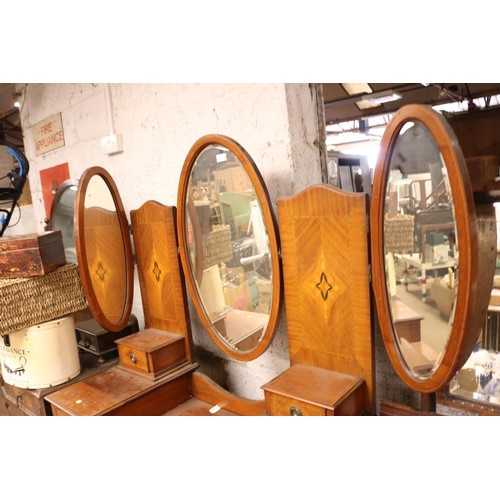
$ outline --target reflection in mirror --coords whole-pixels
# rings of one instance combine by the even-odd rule
[[[53,203],[49,224],[50,230],[60,230],[62,238],[65,255],[67,262],[77,264],[76,252],[74,234],[74,215],[76,192],[78,188],[77,182],[65,181],[59,188],[59,192]]]
[[[115,200],[108,184],[110,180],[106,181],[102,175],[92,175],[86,184],[82,182],[79,192],[83,197],[83,206],[78,206],[80,219],[78,223],[79,238],[77,242],[77,250],[80,266],[83,271],[83,276],[90,307],[95,317],[105,328],[115,331],[121,329],[128,320],[126,316],[129,299],[127,286],[130,279],[125,249],[126,241]]]
[[[431,377],[442,361],[452,330],[458,281],[458,251],[454,210],[447,169],[434,138],[426,126],[417,121],[405,123],[397,138],[390,161],[390,167],[385,194],[384,217],[384,238],[385,272],[390,310],[398,349],[408,368],[415,377],[425,379]]]
[[[200,151],[193,164],[187,184],[185,229],[190,265],[200,299],[206,314],[218,336],[232,351],[251,352],[259,345],[268,325],[273,292],[272,287],[273,272],[267,231],[261,206],[252,182],[243,165],[230,150],[220,144],[211,144]]]

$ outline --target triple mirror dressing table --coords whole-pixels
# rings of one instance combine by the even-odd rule
[[[379,414],[435,414],[435,393],[448,383],[473,350],[487,308],[495,260],[495,226],[491,203],[475,204],[466,165],[451,128],[439,114],[424,106],[411,105],[400,109],[386,129],[373,185],[371,207],[366,193],[347,193],[328,185],[311,186],[293,197],[278,200],[279,231],[262,177],[247,152],[234,139],[212,134],[198,139],[187,155],[180,177],[177,208],[150,201],[130,213],[145,317],[145,330],[118,340],[119,365],[47,397],[56,415],[377,415],[374,336],[378,326],[393,370],[409,388],[422,396],[421,408],[403,408],[383,400]],[[122,328],[130,312],[133,265],[128,226],[115,185],[105,170],[95,166],[84,174],[84,186],[100,185],[115,207],[114,230],[124,247],[120,249],[104,239],[110,231],[108,216],[100,206],[90,218],[92,202],[81,188],[75,220],[77,253],[82,266],[82,279],[94,317],[108,329]],[[233,359],[244,362],[257,358],[270,347],[284,300],[286,304],[290,367],[262,387],[264,398],[254,401],[235,396],[201,372],[196,362],[187,304],[188,293],[204,328],[219,349]],[[429,279],[445,285],[451,298],[447,311],[427,291]],[[412,194],[412,202],[398,190],[412,184],[425,187]],[[106,260],[106,255],[120,255],[121,275],[115,275],[114,262]],[[424,267],[431,265],[432,276],[421,277]],[[104,287],[113,282],[113,302]],[[93,239],[95,234],[103,235],[98,246]]]

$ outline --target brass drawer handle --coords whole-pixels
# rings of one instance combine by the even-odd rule
[[[135,364],[137,362],[137,358],[135,354],[133,353],[132,352],[129,356],[129,357],[131,361],[131,362]]]
[[[302,412],[300,408],[295,406],[291,406],[289,411],[291,416],[303,416]]]

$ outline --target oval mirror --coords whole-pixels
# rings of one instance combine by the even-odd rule
[[[181,259],[193,303],[202,322],[216,344],[232,358],[243,361],[253,360],[267,349],[274,335],[281,306],[281,276],[277,227],[263,179],[249,155],[237,142],[225,136],[209,135],[197,140],[187,155],[180,178],[177,218]]]
[[[59,186],[56,192],[51,206],[50,217],[48,221],[47,230],[60,230],[62,238],[65,255],[67,262],[77,264],[75,241],[74,234],[74,219],[76,195],[78,187],[78,181],[71,179],[67,179]]]
[[[100,167],[91,167],[83,173],[77,189],[74,221],[76,252],[81,281],[86,295],[89,307],[94,317],[102,327],[110,331],[119,331],[125,328],[130,316],[133,294],[133,262],[131,241],[129,229],[122,203],[115,184],[108,172]]]
[[[465,361],[472,350],[479,333],[489,297],[476,295],[481,266],[478,260],[478,235],[475,210],[466,163],[453,131],[444,118],[430,107],[418,105],[409,105],[400,109],[394,116],[386,130],[381,143],[381,151],[375,171],[371,212],[372,230],[373,282],[381,332],[391,363],[402,380],[412,389],[425,393],[435,392],[449,382],[457,370]]]

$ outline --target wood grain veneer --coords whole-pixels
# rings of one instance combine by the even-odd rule
[[[146,328],[153,328],[183,335],[185,339],[186,356],[189,362],[192,358],[192,346],[191,328],[187,300],[186,290],[179,258],[176,231],[176,207],[169,207],[154,201],[148,201],[139,208],[130,212],[137,262],[137,266]]]
[[[280,225],[284,287],[287,316],[290,362],[310,365],[360,377],[365,380],[365,411],[369,414],[373,413],[374,371],[372,340],[367,223],[367,195],[358,193],[350,194],[328,185],[315,185],[292,197],[278,200],[278,218]]]

